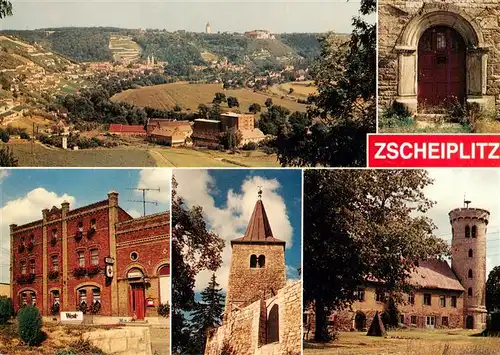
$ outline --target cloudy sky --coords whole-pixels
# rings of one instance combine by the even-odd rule
[[[108,26],[126,28],[152,28],[165,29],[169,31],[182,30],[197,32],[204,32],[207,21],[211,23],[213,32],[242,32],[254,29],[266,29],[276,33],[291,32],[320,32],[333,31],[342,33],[351,32],[351,19],[358,14],[360,0],[311,0],[289,1],[285,0],[263,1],[250,0],[199,1],[148,0],[144,1],[116,0],[88,0],[84,1],[56,0],[12,0],[15,15],[0,21],[0,29],[29,29],[71,26],[79,27],[100,26]]]
[[[257,199],[258,186],[262,186],[263,194],[262,199],[275,237],[286,241],[285,259],[287,266],[287,279],[300,279],[297,270],[301,264],[301,170],[225,170],[174,170],[174,175],[178,184],[178,194],[184,198],[188,206],[199,205],[203,207],[206,220],[210,229],[226,241],[226,246],[223,252],[223,264],[216,274],[219,284],[226,290],[231,257],[231,250],[230,241],[243,236]],[[211,276],[211,272],[203,272],[198,275],[195,288],[198,292],[205,288]]]
[[[149,169],[134,170],[88,169],[87,170],[71,169],[62,170],[58,169],[34,169],[12,170],[0,169],[0,282],[9,282],[9,263],[10,241],[9,225],[26,223],[43,218],[41,210],[55,206],[59,207],[64,200],[69,202],[72,209],[106,199],[109,191],[114,190],[119,193],[119,205],[134,217],[142,216],[142,204],[126,200],[141,200],[143,194],[128,188],[160,188],[160,192],[147,192],[146,199],[152,201],[157,201],[159,205],[150,204],[146,205],[146,214],[170,210],[170,170]]]
[[[448,214],[452,209],[463,207],[464,195],[472,202],[469,206],[472,207],[485,209],[490,212],[490,218],[487,233],[487,274],[495,266],[500,265],[500,170],[466,169],[429,169],[431,177],[435,179],[434,184],[425,190],[427,197],[437,202],[427,215],[432,218],[438,229],[434,234],[440,237],[451,243],[451,227]]]

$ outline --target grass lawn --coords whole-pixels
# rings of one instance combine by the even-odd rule
[[[149,167],[156,166],[156,163],[147,150],[143,149],[118,148],[108,149],[88,149],[75,151],[58,149],[48,149],[38,144],[33,145],[33,156],[31,153],[31,144],[9,144],[19,162],[19,166],[54,167]]]
[[[177,148],[166,148],[162,149],[154,149],[153,156],[156,159],[159,166],[192,167],[237,167],[241,166],[256,167],[280,167],[275,155],[268,155],[262,152],[257,151],[249,152],[244,152],[240,154],[231,154],[214,150],[201,150]]]
[[[40,116],[21,116],[20,118],[16,119],[10,123],[9,123],[12,127],[26,129],[29,134],[32,134],[33,130],[33,124],[38,127],[41,128],[45,128],[53,124],[54,124],[54,122],[44,118]]]
[[[388,337],[369,337],[363,332],[340,332],[338,341],[327,344],[320,344],[308,342],[304,342],[304,354],[313,355],[328,354],[351,355],[365,354],[370,355],[481,355],[492,355],[500,353],[500,338],[476,336],[479,332],[461,329],[451,330],[441,329],[437,330],[409,329],[388,332]]]
[[[252,103],[259,103],[262,107],[268,97],[272,97],[273,103],[287,108],[292,111],[306,111],[307,105],[301,104],[291,100],[283,99],[259,93],[246,89],[237,89],[223,90],[222,84],[191,84],[181,82],[177,83],[164,84],[128,90],[114,95],[111,99],[115,101],[127,102],[141,107],[148,106],[160,109],[173,108],[177,103],[184,109],[197,110],[199,104],[211,104],[216,92],[224,92],[226,97],[231,96],[236,97],[239,102],[241,111],[245,112]],[[227,110],[227,105],[223,103],[222,108]]]

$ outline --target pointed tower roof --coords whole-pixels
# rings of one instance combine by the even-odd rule
[[[252,214],[244,236],[240,238],[231,241],[231,245],[244,243],[247,244],[249,243],[254,244],[281,244],[285,245],[285,241],[275,238],[274,238],[268,218],[262,201],[260,198],[260,193]]]

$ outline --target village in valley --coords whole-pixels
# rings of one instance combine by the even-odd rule
[[[275,148],[281,124],[291,115],[305,115],[316,89],[309,69],[320,50],[319,39],[323,34],[273,34],[266,30],[254,30],[241,33],[214,33],[211,23],[206,23],[204,34],[181,31],[103,29],[102,37],[92,28],[21,31],[7,30],[0,32],[0,54],[4,59],[0,65],[0,111],[2,140],[19,166],[110,166],[116,164],[130,166],[242,166],[281,166]],[[199,55],[192,58],[172,58],[170,52],[157,48],[155,40],[160,43],[172,41],[183,43],[193,37],[199,42]],[[95,54],[79,56],[74,44],[89,38],[107,42],[81,49]],[[242,54],[232,54],[242,45]],[[71,44],[58,43],[59,39],[75,43]]]

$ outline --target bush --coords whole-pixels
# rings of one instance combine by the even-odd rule
[[[18,330],[19,336],[24,343],[30,346],[35,346],[40,344],[42,340],[42,334],[41,330],[42,326],[42,319],[38,308],[34,306],[29,305],[20,309],[18,313]]]
[[[88,354],[97,355],[106,354],[102,350],[97,347],[93,346],[88,340],[79,339],[78,341],[72,342],[68,348],[63,350],[58,350],[55,355],[67,355]]]
[[[160,304],[157,309],[158,314],[166,318],[169,317],[170,313],[170,307],[169,303],[163,303],[165,304]]]
[[[246,151],[252,150],[256,150],[258,146],[257,143],[253,142],[249,142],[247,143],[242,146],[242,150],[248,150]]]
[[[13,304],[11,299],[5,296],[0,296],[0,324],[6,324],[8,320],[12,317],[14,313]]]

